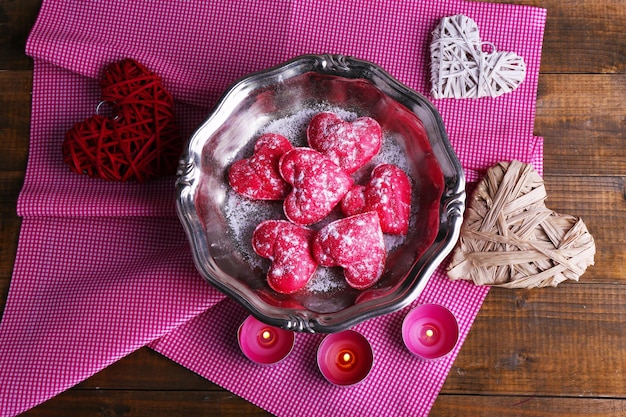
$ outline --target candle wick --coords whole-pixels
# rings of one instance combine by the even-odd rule
[[[354,365],[355,367],[355,356],[353,352],[345,350],[341,350],[336,357],[336,362],[341,368],[346,369],[351,369]]]
[[[261,330],[257,337],[258,337],[259,343],[264,346],[268,347],[276,342],[276,336],[274,332],[270,329],[266,328]]]

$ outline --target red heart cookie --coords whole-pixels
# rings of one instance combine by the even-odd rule
[[[381,164],[372,171],[370,179],[366,186],[354,186],[346,195],[341,203],[342,212],[347,216],[370,211],[376,211],[379,217],[382,229],[384,233],[399,235],[404,235],[408,234],[411,205],[411,196],[412,192],[410,180],[404,171],[394,165],[388,164]]]
[[[342,213],[346,216],[350,216],[369,211],[365,209],[366,205],[365,194],[366,187],[362,185],[355,184],[348,192],[344,197],[341,202],[341,209]]]
[[[383,235],[377,213],[373,211],[337,220],[323,227],[316,235],[313,241],[312,247],[314,259],[321,265],[329,267],[338,266],[344,268],[344,275],[348,284],[355,289],[364,289],[370,287],[376,283],[382,275],[386,259],[386,252]]]
[[[372,159],[380,150],[382,143],[382,130],[377,121],[369,117],[362,117],[350,122],[343,121],[339,116],[329,112],[322,112],[312,118],[307,128],[307,135],[309,146],[321,152],[338,165],[348,174],[352,174]]]
[[[280,200],[286,197],[291,187],[282,177],[278,168],[279,161],[282,155],[293,148],[288,139],[280,135],[271,133],[262,135],[257,141],[254,148],[254,153],[250,158],[239,160],[232,164],[228,176],[230,184],[235,191],[249,198],[259,200]]]
[[[252,247],[257,254],[273,261],[267,275],[268,285],[274,290],[280,293],[287,294],[293,293],[305,287],[317,268],[317,264],[311,255],[310,242],[315,232],[283,220],[268,220],[259,224],[253,233],[252,240]]]
[[[112,181],[121,181],[134,180],[142,182],[155,176],[175,174],[183,144],[175,122],[172,97],[165,90],[159,77],[136,61],[129,59],[108,65],[101,83],[103,101],[112,104],[112,117],[96,115],[76,124],[66,133],[62,148],[63,159],[73,172]]]
[[[279,163],[279,169],[282,176],[293,188],[283,202],[284,213],[289,220],[300,225],[310,225],[326,217],[341,200],[353,184],[353,179],[329,159],[317,151],[307,148],[296,148],[284,154]]]

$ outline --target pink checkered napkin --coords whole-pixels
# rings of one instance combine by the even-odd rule
[[[533,137],[534,110],[545,10],[527,7],[457,1],[346,1],[266,0],[233,4],[219,1],[94,2],[46,0],[26,46],[35,63],[30,152],[25,183],[18,204],[18,212],[24,218],[11,287],[0,328],[0,416],[11,416],[34,406],[77,383],[146,343],[182,364],[278,415],[382,415],[393,409],[398,414],[423,415],[429,411],[488,289],[450,281],[438,270],[417,302],[443,303],[456,314],[461,326],[461,342],[448,360],[424,365],[408,354],[401,344],[399,326],[407,309],[356,326],[372,342],[377,360],[369,378],[357,387],[341,390],[327,384],[315,369],[314,358],[319,335],[299,335],[295,351],[281,366],[260,369],[250,365],[236,349],[235,330],[246,313],[202,281],[193,267],[187,243],[174,212],[174,178],[167,178],[143,185],[107,183],[71,174],[61,161],[60,146],[65,130],[92,114],[100,98],[96,80],[106,63],[131,56],[160,74],[175,98],[177,114],[183,133],[188,135],[204,118],[226,87],[242,75],[274,65],[301,53],[340,53],[372,60],[421,93],[428,93],[428,36],[441,17],[463,12],[476,20],[484,40],[492,41],[501,50],[513,50],[524,57],[528,66],[527,80],[512,95],[471,101],[440,100],[436,102],[470,181],[475,179],[495,161],[514,158],[533,163],[541,173],[542,139]],[[275,392],[292,392],[294,387],[307,387],[299,403]]]

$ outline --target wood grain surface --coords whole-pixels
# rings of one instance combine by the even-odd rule
[[[558,212],[582,217],[597,242],[596,262],[577,283],[565,283],[556,288],[536,290],[491,290],[432,410],[431,416],[626,416],[626,2],[622,0],[549,0],[545,1],[502,1],[543,7],[548,10],[538,94],[535,134],[545,138],[544,176],[548,193],[547,206]],[[264,411],[147,348],[142,348],[69,390],[25,413],[24,416],[267,416]],[[17,197],[23,182],[28,153],[32,75],[32,61],[24,55],[24,43],[38,12],[40,0],[0,1],[0,258],[0,313],[8,295],[21,221],[15,212]]]

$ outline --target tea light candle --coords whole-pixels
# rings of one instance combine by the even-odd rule
[[[239,346],[244,355],[254,362],[264,365],[274,364],[286,358],[293,348],[295,341],[295,336],[294,332],[268,325],[258,320],[250,315],[240,326],[238,330],[238,338]]]
[[[372,368],[373,362],[373,351],[367,339],[359,333],[351,330],[331,334],[325,337],[318,347],[317,358],[318,366],[323,376],[330,382],[339,386],[348,386],[356,384],[366,378]]]
[[[402,327],[402,335],[404,343],[409,351],[419,357],[425,360],[434,360],[443,358],[451,352],[456,345],[458,338],[459,331],[457,321],[453,314],[446,308],[440,305],[434,304],[424,304],[413,309],[405,318]]]

